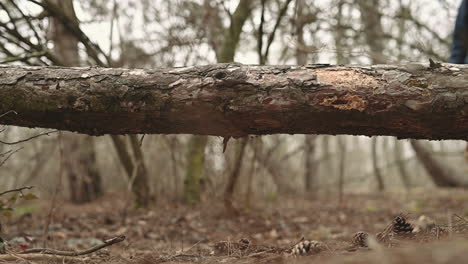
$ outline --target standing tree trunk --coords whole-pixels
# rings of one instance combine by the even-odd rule
[[[304,142],[305,147],[304,154],[304,166],[305,164],[304,177],[305,191],[310,192],[313,187],[313,179],[315,175],[318,165],[314,159],[314,157],[316,150],[316,145],[317,135],[305,135]],[[303,50],[306,45],[304,38],[304,28],[306,24],[306,18],[304,14],[306,8],[304,0],[296,0],[296,18],[295,25],[297,41],[296,56],[296,61],[298,65],[306,65],[307,63],[308,53]]]
[[[186,173],[185,172],[186,178],[184,184],[184,190],[183,195],[186,202],[194,203],[200,199],[200,182],[202,178],[203,166],[207,138],[203,139],[199,138],[202,136],[194,136],[189,139]],[[240,0],[240,1],[234,13],[232,14],[229,28],[224,29],[224,38],[219,49],[214,48],[216,53],[218,62],[233,62],[234,60],[235,53],[242,31],[243,26],[252,11],[252,1],[248,0]],[[215,43],[216,41],[212,39],[211,43]],[[202,165],[198,163],[202,161]]]
[[[431,151],[424,146],[421,141],[413,140],[409,140],[415,152],[416,156],[423,166],[428,174],[436,185],[440,187],[468,187],[468,179],[465,177],[461,177],[457,178],[454,170],[447,166],[439,160],[435,158],[431,155]]]
[[[401,148],[401,144],[399,140],[395,138],[394,147],[394,152],[396,165],[398,169],[402,183],[405,189],[408,190],[411,186],[410,178],[406,168],[405,163],[403,159],[403,152]]]
[[[183,200],[189,204],[193,204],[200,201],[201,193],[201,178],[203,174],[204,167],[205,153],[205,148],[208,138],[205,136],[192,136],[189,141],[188,146],[187,157],[186,161],[187,163],[187,167],[185,176],[184,187]]]
[[[229,177],[224,196],[224,200],[225,206],[228,211],[232,213],[236,213],[237,211],[233,205],[232,199],[235,187],[241,172],[243,159],[248,140],[248,137],[243,137],[240,141],[236,146],[236,152],[235,163],[232,171]]]
[[[383,54],[384,48],[384,44],[381,35],[383,31],[381,20],[381,15],[379,8],[380,0],[358,0],[357,3],[358,3],[361,15],[361,20],[363,25],[365,41],[369,47],[369,56],[373,64],[385,63],[385,58]],[[373,137],[371,145],[372,161],[375,176],[377,183],[377,189],[380,191],[384,190],[384,181],[380,170],[378,166],[377,145],[378,137]]]
[[[338,11],[336,17],[337,23],[336,21],[334,33],[334,38],[336,54],[336,63],[339,64],[347,64],[350,60],[349,56],[345,56],[345,52],[344,52],[346,36],[345,33],[345,28],[342,21],[343,19],[343,7],[345,3],[343,0],[338,0],[337,7]]]
[[[384,49],[384,44],[382,36],[383,32],[383,29],[381,20],[382,16],[379,8],[380,0],[358,0],[357,2],[359,6],[361,15],[361,19],[363,26],[364,30],[364,34],[365,40],[369,47],[370,48],[369,53],[371,60],[373,64],[380,64],[385,63],[387,59],[385,57],[383,53]]]
[[[135,175],[135,179],[133,183],[134,187],[134,192],[138,198],[136,202],[137,207],[147,207],[152,200],[150,187],[149,184],[148,173],[145,164],[140,144],[137,135],[129,135],[128,137],[130,141],[131,148],[133,152],[134,156],[134,169],[136,169]]]
[[[96,163],[96,158],[93,138],[85,135],[79,135],[67,132],[63,132],[63,149],[66,154],[62,159],[65,178],[68,179],[71,198],[71,202],[80,203],[89,202],[94,200],[102,194],[101,180]],[[51,29],[49,35],[54,44],[54,55],[58,57],[65,66],[80,66],[80,61],[78,50],[78,40],[73,33],[69,32],[67,28],[58,18],[51,17]],[[74,23],[78,23],[75,13],[72,0],[65,0],[61,1],[55,0],[55,4],[61,7],[65,15],[69,17]]]
[[[306,192],[308,192],[312,191],[317,183],[314,183],[314,179],[318,168],[318,162],[315,158],[316,147],[317,135],[306,135],[305,138],[304,142],[305,150],[304,149],[305,167],[304,176],[305,188]]]
[[[338,185],[339,197],[339,201],[340,205],[343,202],[344,196],[345,176],[346,160],[347,149],[346,148],[346,142],[344,137],[338,136],[336,138],[338,146],[339,152],[339,172]]]
[[[377,149],[377,147],[378,137],[373,137],[372,139],[371,146],[372,154],[371,152],[373,168],[375,177],[376,177],[377,187],[378,191],[383,191],[385,186],[384,185],[383,177],[378,164]]]
[[[128,177],[129,183],[133,192],[135,196],[135,202],[137,207],[146,207],[151,200],[149,184],[146,167],[145,168],[143,156],[136,135],[131,135],[127,137],[122,136],[112,135],[111,138],[114,146],[116,150],[120,161]],[[133,149],[134,156],[134,160],[132,160],[126,138],[130,139],[131,148]]]

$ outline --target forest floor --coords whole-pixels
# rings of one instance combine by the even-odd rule
[[[58,200],[51,214],[51,201],[33,201],[16,209],[16,215],[2,221],[4,238],[9,241],[9,250],[13,252],[34,247],[44,247],[44,239],[48,248],[67,250],[85,249],[101,244],[104,240],[125,234],[126,240],[94,253],[74,258],[30,258],[26,255],[7,254],[0,257],[8,255],[19,263],[124,263],[139,264],[162,263],[373,263],[467,263],[468,253],[468,191],[458,190],[432,190],[415,190],[408,193],[356,194],[346,194],[341,204],[335,195],[325,194],[314,197],[297,196],[283,197],[270,201],[259,202],[251,209],[241,211],[239,215],[226,214],[221,200],[206,202],[193,207],[173,202],[160,202],[150,209],[130,209],[124,200],[114,195],[109,195],[91,204],[75,206]],[[353,235],[360,230],[372,235],[386,229],[397,215],[403,215],[412,225],[423,229],[421,232],[404,235],[387,233],[386,240],[368,239],[368,247],[358,247],[352,243]],[[303,238],[321,242],[305,256],[292,256],[291,249]],[[425,230],[422,223],[427,222],[430,218],[436,223]]]

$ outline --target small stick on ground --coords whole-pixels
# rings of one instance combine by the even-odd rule
[[[27,254],[21,255],[21,258],[18,254],[14,254],[11,253],[7,254],[0,255],[0,262],[11,263],[15,263],[19,260],[25,261],[30,263],[34,263],[34,261],[44,261],[47,263],[55,263],[60,260],[66,259],[68,261],[81,261],[81,259],[80,258],[61,256],[52,255],[36,254]]]
[[[65,251],[46,248],[34,248],[22,251],[17,254],[24,254],[37,253],[49,255],[62,256],[67,256],[74,257],[78,256],[85,255],[95,252],[101,249],[112,245],[121,242],[125,240],[125,236],[118,236],[104,241],[104,243],[84,250],[74,251]]]

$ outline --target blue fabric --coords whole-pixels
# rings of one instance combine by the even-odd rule
[[[467,55],[468,51],[468,0],[463,0],[459,8],[454,30],[453,36],[453,40],[451,50],[451,55],[449,59],[449,63],[464,64],[468,64],[468,59]]]

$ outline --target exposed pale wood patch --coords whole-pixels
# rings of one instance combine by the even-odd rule
[[[315,70],[319,82],[323,84],[328,84],[337,87],[349,89],[368,88],[376,88],[385,84],[381,81],[374,77],[355,70]]]
[[[347,94],[340,96],[335,96],[326,98],[321,104],[322,105],[327,106],[331,106],[338,109],[345,110],[357,110],[361,112],[365,110],[367,103],[367,102],[360,97],[356,95],[352,95],[348,93]]]

